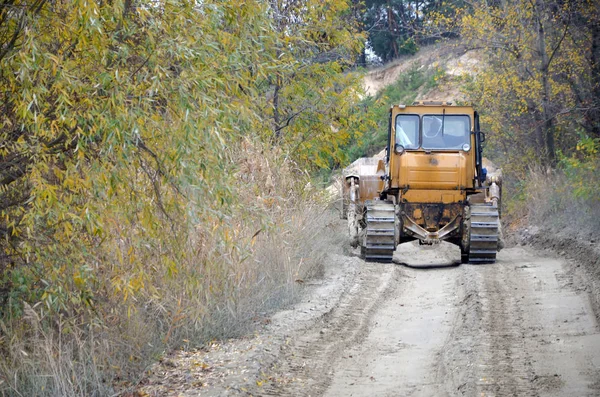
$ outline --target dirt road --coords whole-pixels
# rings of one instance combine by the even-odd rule
[[[561,260],[520,247],[502,250],[495,265],[458,265],[459,249],[448,244],[424,248],[411,243],[400,246],[396,252],[394,264],[362,263],[340,299],[311,326],[288,338],[278,359],[265,371],[273,381],[253,390],[253,395],[352,396],[600,396],[600,331],[585,286],[587,282]]]

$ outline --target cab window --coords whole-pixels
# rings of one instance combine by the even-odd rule
[[[469,116],[463,115],[424,115],[423,120],[422,149],[461,149],[464,144],[470,144],[470,120]]]
[[[395,143],[402,145],[406,149],[417,149],[419,146],[419,115],[397,115],[395,123]]]

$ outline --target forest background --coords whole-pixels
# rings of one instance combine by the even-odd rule
[[[465,98],[480,109],[488,139],[487,153],[504,168],[506,177],[505,204],[509,219],[527,219],[548,228],[596,234],[600,191],[597,172],[600,137],[600,11],[595,1],[521,0],[489,1],[451,1],[249,0],[245,2],[164,0],[0,0],[0,105],[2,109],[0,136],[0,394],[5,395],[111,395],[125,392],[164,351],[246,333],[258,317],[293,301],[303,280],[317,275],[325,253],[318,243],[327,239],[328,199],[320,189],[324,176],[379,147],[387,125],[386,111],[392,102],[413,100],[418,86],[449,78],[441,72],[411,71],[374,97],[365,96],[361,86],[362,72],[372,62],[387,62],[441,40],[479,54],[481,61],[475,74],[457,79]]]

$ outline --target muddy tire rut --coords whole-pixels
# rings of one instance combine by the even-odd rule
[[[320,318],[311,328],[295,338],[289,340],[283,345],[281,358],[267,370],[272,379],[280,380],[256,391],[263,395],[275,395],[279,396],[296,395],[320,395],[329,387],[334,366],[348,348],[362,341],[368,332],[371,318],[377,310],[379,305],[398,289],[401,282],[400,277],[401,273],[399,268],[392,266],[383,267],[375,263],[365,263],[356,277],[354,285],[345,291],[338,304]]]
[[[360,263],[360,271],[335,306],[323,315],[310,327],[289,337],[282,346],[279,356],[265,371],[271,382],[253,390],[252,395],[306,396],[600,396],[600,332],[583,275],[573,271],[576,265],[526,248],[517,247],[502,251],[495,265],[460,265],[460,252],[453,246],[444,244],[431,248],[420,247],[416,244],[405,244],[396,251],[394,264]]]
[[[471,268],[462,271],[461,283],[457,287],[463,296],[460,302],[459,316],[455,320],[454,327],[443,350],[443,356],[438,373],[438,381],[446,385],[445,389],[448,394],[499,396],[538,396],[535,385],[532,381],[535,375],[532,365],[532,359],[526,347],[526,331],[522,326],[525,315],[518,292],[522,290],[517,279],[503,267],[491,265],[484,269]]]

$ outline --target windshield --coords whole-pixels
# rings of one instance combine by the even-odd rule
[[[395,132],[396,134],[394,143],[402,145],[406,149],[417,149],[419,146],[419,116],[415,115],[399,115],[396,117]]]
[[[470,118],[465,115],[425,115],[423,118],[423,138],[422,145],[423,149],[461,149],[464,144],[470,144]]]

